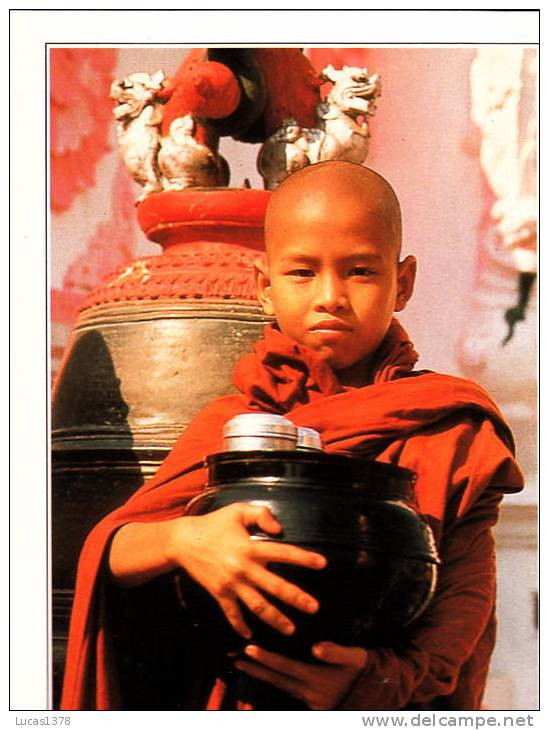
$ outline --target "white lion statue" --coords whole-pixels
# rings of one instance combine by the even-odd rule
[[[166,77],[161,70],[152,75],[145,73],[135,73],[124,79],[112,83],[110,95],[118,104],[113,111],[117,122],[117,132],[122,156],[129,171],[135,180],[143,186],[143,191],[137,202],[145,198],[148,194],[162,189],[157,166],[157,154],[160,143],[160,126],[162,119],[162,105],[157,98],[157,93],[163,86]]]
[[[334,84],[325,100],[317,106],[318,126],[313,128],[300,128],[294,118],[285,119],[280,128],[262,146],[258,159],[258,168],[267,189],[273,189],[289,174],[309,164],[331,159],[338,159],[362,163],[368,154],[369,134],[367,118],[375,113],[376,107],[375,100],[381,93],[381,83],[377,74],[369,75],[366,68],[348,67],[338,70],[329,65],[322,72],[321,78]]]

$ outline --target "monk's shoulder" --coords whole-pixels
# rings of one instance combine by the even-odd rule
[[[486,389],[476,381],[453,374],[428,370],[413,371],[396,381],[406,387],[420,391],[430,391],[445,400],[453,400],[457,402],[471,402],[490,409],[497,408],[496,404]]]

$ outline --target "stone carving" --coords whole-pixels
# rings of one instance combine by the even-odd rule
[[[191,187],[209,187],[226,186],[229,181],[229,168],[225,159],[212,151],[209,147],[197,141],[194,136],[196,126],[194,117],[190,114],[172,120],[168,136],[162,137],[157,156],[158,167],[161,174],[161,185],[164,190],[181,190]]]
[[[504,345],[508,343],[513,336],[516,325],[524,320],[533,285],[536,279],[537,263],[536,247],[537,243],[537,221],[538,205],[535,197],[523,196],[508,198],[499,198],[491,209],[492,218],[496,224],[497,235],[503,246],[511,252],[513,264],[518,273],[517,284],[517,296],[513,305],[505,310],[504,317],[508,327],[508,331],[503,341]]]
[[[490,218],[493,226],[482,243],[481,269],[477,273],[477,292],[484,299],[493,298],[495,304],[505,276],[507,286],[515,286],[515,300],[500,298],[498,304],[504,312],[503,318],[507,331],[500,341],[506,345],[513,336],[517,323],[525,319],[528,301],[536,275],[537,265],[537,117],[536,108],[537,58],[534,50],[515,47],[478,49],[471,68],[472,117],[481,132],[479,154],[481,167],[493,197],[490,203]],[[498,287],[494,286],[493,270],[500,269]]]
[[[160,144],[160,133],[159,129],[162,119],[162,106],[157,94],[163,87],[165,76],[161,70],[152,75],[145,73],[135,73],[124,79],[115,81],[111,86],[111,97],[119,103],[113,113],[118,122],[117,130],[121,153],[127,168],[133,177],[144,189],[138,201],[143,199],[150,193],[162,190],[157,164],[157,154]]]
[[[169,92],[169,83],[161,69],[155,74],[135,73],[122,80],[113,82],[110,96],[119,103],[114,110],[121,153],[127,168],[135,180],[144,188],[136,203],[140,202],[151,193],[166,190],[181,190],[191,187],[212,187],[228,185],[229,169],[226,161],[209,146],[195,138],[196,122],[191,113],[172,120],[167,136],[160,134],[166,97]]]
[[[340,159],[362,163],[366,157],[368,150],[369,131],[366,117],[375,114],[376,106],[375,100],[381,93],[381,83],[377,74],[369,76],[366,68],[346,67],[339,71],[330,65],[322,71],[322,78],[334,84],[327,97],[326,102],[319,107],[319,117],[323,122],[324,135],[320,144],[319,160]]]
[[[257,163],[258,170],[264,180],[264,185],[267,190],[272,190],[290,174],[316,161],[313,151],[318,149],[322,133],[320,129],[300,127],[295,119],[291,117],[284,121],[280,128],[267,140],[260,150]]]
[[[535,272],[537,267],[536,254],[537,224],[537,127],[536,112],[534,108],[536,75],[536,58],[534,53],[520,49],[484,49],[478,52],[472,68],[473,118],[480,128],[482,137],[480,154],[483,171],[496,198],[491,213],[499,239],[505,248],[510,252],[518,271]],[[492,82],[488,85],[482,81],[489,73]]]
[[[370,135],[367,120],[376,110],[375,100],[381,93],[381,83],[377,74],[369,75],[366,68],[344,66],[340,71],[329,65],[322,71],[321,78],[325,81],[330,81],[333,85],[325,101],[317,106],[318,126],[313,128],[301,128],[293,117],[286,119],[281,126],[265,143],[260,151],[258,159],[258,169],[263,178],[267,189],[273,189],[287,176],[298,169],[317,162],[332,159],[338,159],[362,163],[367,155]]]

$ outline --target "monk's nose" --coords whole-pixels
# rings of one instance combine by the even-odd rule
[[[318,287],[315,300],[315,309],[330,312],[334,312],[340,309],[346,309],[349,305],[347,295],[343,284],[337,276],[327,275],[323,277],[318,277]]]

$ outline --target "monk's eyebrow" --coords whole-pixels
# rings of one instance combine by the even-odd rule
[[[298,251],[285,253],[281,258],[280,261],[297,261],[295,260],[310,262],[316,261],[323,257],[320,255],[312,255]],[[357,252],[344,257],[342,260],[351,262],[363,260],[371,260],[375,261],[383,258],[382,254],[377,252],[369,252],[366,251],[362,252]]]
[[[373,263],[381,261],[383,258],[380,254],[376,253],[357,253],[345,258],[345,262],[351,264],[365,262],[371,262]]]
[[[295,266],[299,265],[308,266],[318,265],[323,256],[314,256],[298,252],[289,252],[281,257],[279,261],[279,265],[284,266]],[[361,264],[375,264],[383,261],[383,256],[378,253],[358,252],[340,259],[340,264],[346,267]]]
[[[302,254],[298,252],[285,255],[281,257],[280,262],[282,265],[295,264],[297,263],[302,264],[309,264],[311,265],[319,261],[319,257]]]

